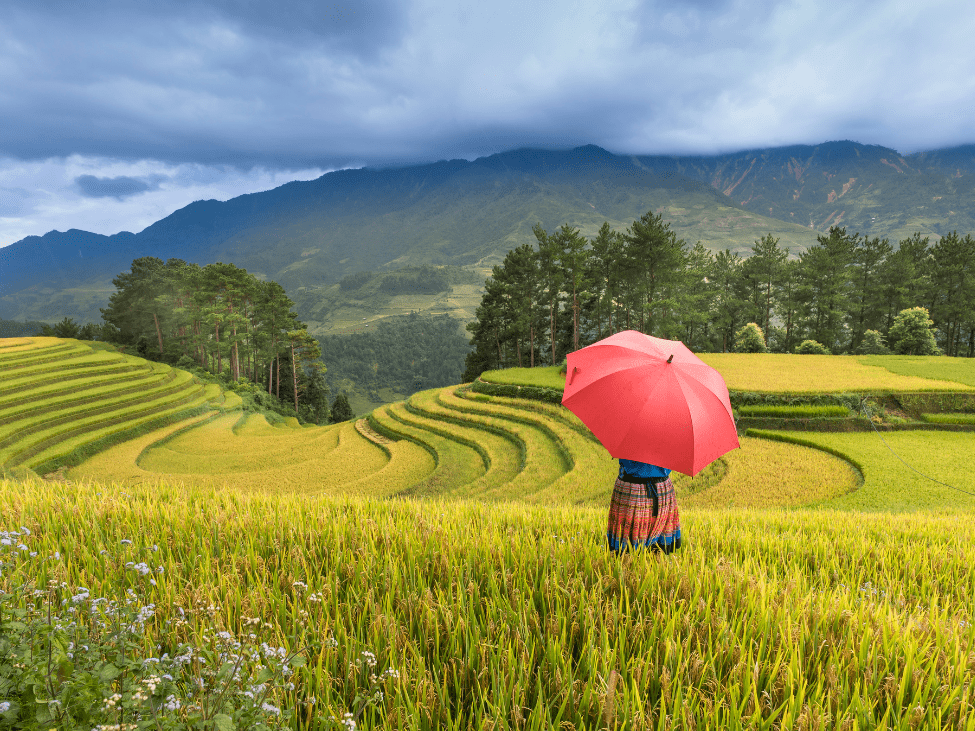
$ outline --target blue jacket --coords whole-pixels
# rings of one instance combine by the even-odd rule
[[[672,470],[647,463],[625,459],[620,459],[620,471],[619,476],[622,480],[626,474],[635,477],[649,478],[652,477],[660,477],[664,478],[669,476]]]

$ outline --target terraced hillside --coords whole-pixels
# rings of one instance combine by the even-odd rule
[[[456,386],[418,393],[406,401],[376,409],[369,417],[375,429],[392,437],[417,441],[437,456],[437,468],[431,475],[409,487],[405,492],[414,495],[449,495],[494,500],[514,500],[540,504],[606,504],[619,466],[575,415],[559,406],[526,399],[497,397],[475,393],[468,387]],[[844,461],[814,449],[794,449],[798,445],[743,438],[741,449],[724,457],[693,479],[676,474],[675,484],[691,505],[710,505],[720,485],[720,504],[752,507],[807,504],[853,491],[859,483],[859,473]],[[517,448],[519,467],[514,467],[510,446]]]
[[[190,373],[74,340],[34,337],[0,340],[0,469],[27,468],[44,474],[68,463],[74,463],[114,443],[172,424],[186,425],[202,418],[216,407],[230,406],[218,386],[197,384]]]
[[[175,427],[118,445],[70,471],[69,476],[132,484],[157,481],[275,493],[353,494],[376,497],[405,496],[527,502],[537,504],[606,504],[618,466],[576,417],[561,407],[524,399],[488,397],[459,386],[420,392],[407,400],[382,407],[357,424],[299,428],[272,427],[258,415],[229,415],[185,428]],[[693,480],[679,475],[675,481],[690,505],[735,505],[741,507],[795,505],[821,501],[854,490],[860,479],[855,469],[836,457],[806,446],[745,438],[741,450],[724,458]]]
[[[188,428],[177,428],[156,432],[117,446],[89,460],[67,474],[73,479],[87,478],[113,481],[126,485],[164,481],[264,493],[331,493],[346,492],[383,497],[395,492],[416,477],[428,474],[436,465],[424,448],[409,442],[385,443],[376,435],[365,436],[352,422],[322,427],[302,427],[292,419],[290,424],[270,425],[262,415],[237,413],[225,415]]]

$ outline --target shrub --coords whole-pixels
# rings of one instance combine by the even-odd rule
[[[768,350],[763,332],[757,323],[750,322],[738,330],[735,335],[734,346],[734,351],[741,353],[766,353]]]
[[[903,310],[897,315],[889,332],[889,339],[891,347],[894,353],[904,355],[941,355],[940,351],[935,342],[934,334],[932,329],[933,323],[926,308],[916,307]]]
[[[850,410],[845,406],[835,405],[747,405],[736,408],[739,416],[747,417],[799,418],[803,419],[824,418],[842,418],[850,415]]]
[[[829,355],[830,351],[825,346],[814,340],[808,339],[805,340],[797,347],[796,352],[799,354],[816,354]]]
[[[864,334],[863,338],[857,350],[857,354],[872,355],[880,355],[889,354],[890,352],[885,343],[883,335],[879,332],[875,330],[867,330]]]
[[[335,399],[331,407],[330,416],[332,423],[338,423],[354,419],[355,415],[352,410],[346,395],[340,393]]]

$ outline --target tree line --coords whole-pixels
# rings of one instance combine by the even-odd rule
[[[485,293],[470,325],[473,350],[466,360],[465,381],[488,369],[561,363],[566,353],[624,329],[634,329],[658,337],[681,340],[696,352],[726,352],[734,349],[737,333],[753,322],[770,352],[796,352],[803,343],[817,343],[824,351],[839,354],[882,349],[902,310],[925,308],[941,351],[948,355],[975,357],[975,239],[952,232],[933,243],[918,233],[894,246],[888,240],[847,233],[846,228],[832,227],[812,246],[794,257],[771,233],[754,242],[749,257],[727,250],[713,253],[699,242],[692,247],[676,236],[662,216],[649,211],[621,232],[605,223],[591,240],[567,224],[550,233],[537,224],[534,228],[535,242],[511,250],[485,283]]]
[[[292,403],[295,414],[319,423],[328,423],[327,389],[319,345],[293,311],[294,304],[279,283],[261,280],[233,264],[215,263],[200,267],[175,258],[164,261],[155,257],[134,259],[131,269],[112,280],[117,290],[110,296],[108,306],[101,310],[105,324],[101,334],[107,340],[135,347],[139,354],[185,366],[195,366],[233,382],[248,381],[279,400]]]

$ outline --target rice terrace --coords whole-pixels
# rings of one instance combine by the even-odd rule
[[[25,698],[46,707],[51,729],[61,708],[101,728],[666,729],[975,729],[975,361],[947,357],[703,354],[728,382],[742,445],[693,478],[676,479],[687,544],[677,554],[610,554],[605,547],[606,507],[618,465],[576,417],[558,404],[565,378],[557,367],[490,371],[472,384],[423,391],[352,422],[312,427],[243,409],[240,397],[181,370],[79,340],[31,337],[0,339],[0,487],[2,491],[0,681],[0,728],[8,727]],[[160,700],[151,717],[136,716],[149,696]]]

